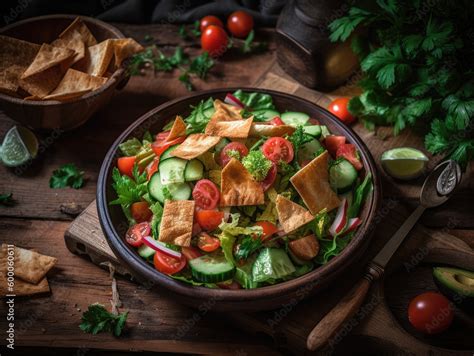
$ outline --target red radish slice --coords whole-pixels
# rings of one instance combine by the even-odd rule
[[[355,230],[362,222],[363,221],[359,218],[357,217],[355,218],[349,219],[346,230],[344,231],[342,235],[345,235],[350,232]]]
[[[231,105],[236,106],[243,109],[245,106],[240,100],[233,95],[227,92],[224,102]]]
[[[180,259],[182,254],[179,252],[171,249],[167,247],[163,244],[154,239],[150,236],[147,236],[143,238],[143,240],[144,244],[151,248],[155,250],[163,253],[171,257],[177,258]]]
[[[347,217],[348,203],[346,198],[344,198],[341,204],[338,209],[335,219],[329,230],[330,234],[334,237],[340,233],[342,232],[346,225],[347,221]]]

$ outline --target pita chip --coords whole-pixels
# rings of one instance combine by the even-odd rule
[[[114,48],[115,64],[118,68],[125,59],[137,53],[144,51],[144,47],[137,42],[131,38],[126,38],[122,39],[113,39]]]
[[[84,58],[85,54],[85,45],[81,35],[78,31],[74,30],[68,33],[68,35],[62,38],[58,38],[50,44],[56,47],[67,48],[73,50],[75,54],[71,62],[71,65],[75,63]]]
[[[253,122],[251,126],[249,134],[250,137],[259,137],[263,136],[270,137],[281,137],[287,135],[291,135],[295,130],[294,126],[286,125],[278,125],[280,126],[274,125],[261,123],[257,123]]]
[[[20,79],[19,83],[20,87],[30,94],[31,96],[35,96],[41,98],[45,97],[57,87],[60,82],[62,78],[64,73],[60,65],[57,65],[46,70],[23,79]]]
[[[212,117],[213,118],[218,121],[231,121],[244,119],[241,114],[242,109],[233,105],[227,104],[218,99],[216,99],[213,104],[215,109],[215,111]]]
[[[232,158],[223,169],[221,175],[221,195],[220,206],[234,206],[257,205],[264,204],[264,192],[261,184],[253,179],[251,175],[245,168],[239,160]]]
[[[35,57],[33,61],[23,74],[22,73],[21,79],[24,79],[36,74],[40,73],[65,61],[74,56],[76,54],[73,50],[66,48],[56,47],[49,44],[44,43]]]
[[[167,138],[168,141],[175,139],[182,136],[186,136],[186,125],[181,116],[177,115],[174,122],[170,132]]]
[[[190,200],[180,200],[176,201],[166,200],[164,206],[159,235],[159,241],[173,244],[181,246],[190,246],[193,224],[195,202]]]
[[[340,201],[336,193],[330,188],[328,173],[328,152],[325,151],[300,170],[290,178],[290,181],[300,195],[312,214],[316,214],[325,208],[330,211],[340,205]]]
[[[278,218],[285,232],[288,233],[292,232],[313,220],[313,215],[306,209],[300,205],[295,203],[281,195],[278,195],[275,201],[276,205],[276,209],[278,214]]]
[[[87,48],[86,51],[85,57],[74,65],[74,68],[81,71],[89,74],[95,76],[101,77],[105,74],[114,54],[113,41],[109,39],[101,42],[93,46]]]
[[[209,136],[205,134],[191,134],[186,138],[184,142],[171,152],[171,155],[180,158],[189,160],[197,157],[206,152],[217,144],[222,138],[215,136]]]
[[[253,121],[253,117],[249,118],[244,120],[224,121],[217,121],[213,119],[210,120],[205,129],[205,133],[208,135],[231,138],[248,138],[250,130]]]
[[[80,17],[77,17],[59,36],[59,38],[70,40],[72,37],[71,33],[76,31],[80,34],[83,41],[87,47],[97,44],[97,41]]]
[[[34,284],[26,282],[18,278],[15,279],[14,284],[11,291],[8,287],[8,282],[4,274],[3,269],[0,273],[0,293],[4,296],[8,294],[13,294],[16,296],[26,296],[38,294],[48,293],[50,290],[48,282],[46,277],[41,280],[38,284]]]

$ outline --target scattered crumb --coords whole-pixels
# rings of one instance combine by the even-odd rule
[[[77,311],[80,312],[81,312],[81,308],[77,308]]]

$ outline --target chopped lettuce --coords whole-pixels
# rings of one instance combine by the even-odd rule
[[[331,223],[331,219],[329,214],[327,213],[327,209],[322,209],[308,225],[311,230],[318,238],[318,239],[322,239],[328,235],[328,231],[330,227]]]
[[[264,210],[256,219],[258,221],[268,221],[274,223],[272,224],[276,224],[278,217],[278,213],[277,213],[275,201],[278,194],[276,190],[272,187],[271,187],[267,190],[266,194],[268,199],[268,201]]]
[[[362,204],[368,195],[371,191],[373,187],[372,178],[370,173],[368,173],[362,182],[356,187],[352,203],[348,210],[348,219],[356,217],[359,213]]]
[[[271,96],[267,94],[255,92],[250,93],[248,92],[244,92],[239,89],[232,94],[237,98],[247,107],[252,109],[253,111],[258,110],[269,109],[274,110],[276,109]]]
[[[353,233],[350,233],[346,235],[341,237],[336,237],[332,239],[319,239],[320,248],[319,252],[315,259],[315,262],[322,265],[326,264],[329,260],[335,256],[339,255],[343,249],[347,246],[350,241],[352,237]]]
[[[141,141],[136,138],[132,138],[120,144],[119,143],[119,148],[123,155],[126,156],[135,156],[141,150],[142,146],[142,145]]]
[[[279,248],[264,248],[258,256],[252,268],[252,278],[254,282],[264,282],[271,283],[271,282],[288,276],[294,273],[296,269],[285,251]]]
[[[150,205],[150,210],[152,211],[153,215],[151,222],[151,230],[153,238],[158,239],[160,226],[163,212],[163,208],[159,202],[155,202],[155,203]]]
[[[233,254],[233,247],[236,240],[236,236],[224,231],[222,233],[218,235],[220,242],[221,247],[224,254],[225,259],[234,266],[236,265],[235,260]]]
[[[187,134],[194,133],[199,133],[203,132],[206,126],[210,119],[209,112],[213,110],[214,106],[214,101],[212,97],[211,97],[205,101],[203,100],[196,106],[193,109],[190,115],[184,119],[184,120],[187,125]]]
[[[256,288],[260,285],[258,283],[253,281],[252,276],[252,269],[255,259],[256,258],[252,258],[252,259],[247,260],[245,264],[236,267],[236,271],[234,277],[235,280],[245,289],[251,289]]]

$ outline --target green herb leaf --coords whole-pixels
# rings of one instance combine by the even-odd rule
[[[116,336],[120,336],[124,328],[125,324],[128,314],[128,312],[122,313],[118,315],[115,315],[107,311],[103,305],[97,303],[89,305],[88,310],[83,313],[82,317],[82,321],[79,327],[83,332],[95,334],[102,332],[112,332]]]
[[[208,52],[206,51],[200,55],[194,58],[191,63],[189,68],[189,72],[192,73],[196,74],[199,78],[204,79],[206,79],[207,74],[209,71],[214,65],[214,60],[210,57]]]
[[[262,247],[263,247],[262,239],[258,238],[255,238],[251,236],[246,236],[241,240],[236,252],[234,255],[237,260],[241,260],[246,259],[252,254],[257,251]]]
[[[0,205],[8,206],[12,206],[16,203],[15,202],[13,198],[13,194],[11,193],[7,193],[9,194],[0,194]]]
[[[189,72],[187,71],[185,71],[181,73],[181,74],[178,78],[181,83],[185,86],[188,91],[193,91],[194,89],[190,79]]]
[[[53,172],[49,182],[50,187],[55,189],[60,188],[71,187],[75,189],[78,189],[82,187],[84,183],[83,172],[78,169],[75,164],[71,163],[62,166]]]

